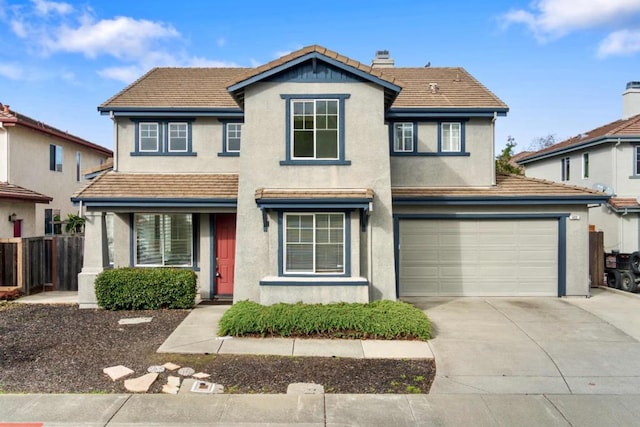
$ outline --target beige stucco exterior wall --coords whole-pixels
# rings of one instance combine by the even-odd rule
[[[238,173],[239,157],[218,156],[222,149],[223,124],[217,118],[201,117],[192,122],[192,149],[197,156],[132,156],[131,153],[135,151],[135,123],[128,118],[118,118],[116,128],[118,144],[117,155],[117,168],[118,172],[173,173]],[[180,122],[179,117],[172,121]],[[243,134],[243,143],[245,138]]]
[[[13,237],[14,224],[8,220],[9,216],[15,213],[17,218],[18,219],[22,219],[22,237],[34,237],[38,235],[35,232],[35,204],[31,202],[17,201],[0,201],[0,238],[8,238]]]
[[[585,205],[542,206],[527,206],[523,208],[516,206],[472,206],[468,207],[460,206],[425,207],[396,206],[393,213],[400,214],[415,214],[436,213],[440,214],[467,213],[476,215],[483,214],[526,214],[544,213],[563,214],[580,217],[575,220],[566,219],[566,296],[580,296],[589,294],[589,248],[588,239],[589,212]]]
[[[101,159],[106,160],[108,156],[79,145],[71,143],[60,138],[34,131],[20,126],[7,128],[10,134],[9,152],[8,181],[12,183],[54,198],[50,204],[38,204],[36,210],[34,228],[36,235],[44,235],[44,209],[59,209],[63,220],[71,213],[78,214],[78,207],[74,207],[70,199],[73,194],[88,183],[82,178],[78,183],[76,179],[76,152],[81,152],[81,171],[99,165]],[[53,171],[49,170],[50,160],[49,144],[60,145],[63,149],[63,165],[62,172]]]
[[[234,301],[247,299],[261,301],[259,281],[277,271],[277,242],[278,224],[271,215],[268,231],[263,232],[262,215],[256,204],[255,194],[256,188],[372,188],[375,194],[370,220],[373,232],[371,238],[374,260],[372,264],[369,290],[372,299],[395,298],[395,275],[393,265],[393,228],[391,211],[390,170],[388,147],[388,132],[384,122],[383,90],[373,84],[309,83],[258,83],[245,90],[245,124],[243,130],[243,150],[240,160],[240,179],[239,183],[236,282],[234,293]],[[285,149],[286,127],[285,119],[286,101],[281,98],[280,94],[351,94],[345,101],[345,158],[353,163],[348,166],[281,166],[279,162],[286,159]],[[358,227],[352,227],[352,251],[360,249]],[[352,277],[359,277],[359,255],[352,257]],[[358,217],[354,211],[352,222]]]
[[[465,123],[465,149],[469,156],[391,156],[391,181],[393,187],[410,187],[415,186],[438,187],[454,187],[467,186],[486,187],[494,184],[493,165],[493,126],[492,119],[471,119]],[[438,149],[437,135],[438,131],[438,122],[419,122],[417,135],[418,139],[418,151],[424,153],[437,153]]]

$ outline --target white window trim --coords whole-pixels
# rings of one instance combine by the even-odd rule
[[[415,139],[415,131],[413,122],[397,122],[393,124],[393,150],[397,153],[414,152],[415,150],[414,144],[415,144],[414,137]],[[409,128],[411,132],[411,136],[410,140],[411,148],[407,149],[404,144],[406,135],[405,134]],[[399,127],[402,131],[401,148],[399,149],[397,144],[398,140],[397,130]]]
[[[227,123],[225,124],[226,128],[226,132],[225,151],[231,153],[240,153],[240,149],[231,149],[229,144],[231,126],[235,127],[236,125],[239,129],[237,131],[240,135],[239,140],[240,138],[240,148],[242,144],[242,123]]]
[[[140,122],[138,127],[139,131],[138,138],[138,151],[142,153],[149,152],[160,152],[160,124],[157,122]],[[142,135],[143,125],[151,125],[155,126],[156,132],[156,149],[142,149]]]
[[[167,122],[167,152],[189,152],[189,127],[187,122]],[[172,149],[172,140],[171,131],[172,126],[184,126],[185,134],[185,148],[180,150]]]
[[[284,213],[283,234],[283,242],[281,250],[283,251],[282,258],[283,263],[282,268],[283,275],[304,275],[327,276],[343,275],[346,271],[346,252],[347,248],[346,235],[346,215],[342,212],[293,212],[289,213]],[[319,214],[340,214],[342,217],[342,243],[343,247],[342,260],[342,271],[320,273],[316,272],[316,215]],[[313,247],[313,261],[314,271],[302,271],[298,270],[292,271],[287,270],[287,244],[288,216],[301,216],[304,215],[313,215],[313,239],[312,243]]]
[[[193,214],[186,214],[191,216],[192,224],[191,241],[189,242],[191,255],[189,264],[169,265],[165,265],[165,254],[164,249],[165,245],[164,232],[160,235],[162,251],[161,252],[163,264],[138,264],[138,247],[137,238],[138,228],[136,218],[136,216],[141,214],[136,213],[133,220],[134,224],[134,237],[133,235],[134,243],[134,267],[155,267],[178,268],[192,268],[194,265],[194,253],[193,249],[194,245],[193,222]],[[160,215],[162,223],[160,228],[164,230],[164,219],[166,216],[172,214],[160,213],[144,213],[144,215]]]
[[[462,152],[462,124],[459,122],[441,122],[441,152],[452,153]],[[457,128],[457,133],[458,137],[456,143],[457,141],[457,149],[445,149],[446,145],[445,140],[445,131],[444,133],[445,126],[449,126],[449,134],[450,138],[447,142],[452,148],[453,146],[452,142],[454,141],[452,137],[453,133],[452,131],[454,126],[458,127]]]
[[[291,134],[290,159],[295,161],[302,160],[302,161],[307,160],[331,161],[340,160],[340,99],[335,98],[317,98],[319,99],[310,98],[308,99],[294,99],[290,100],[291,128],[290,130]],[[337,113],[336,116],[336,157],[325,157],[319,158],[317,155],[318,144],[317,146],[317,102],[329,102],[336,102]],[[297,157],[294,155],[295,151],[295,130],[294,119],[295,103],[313,102],[314,106],[314,111],[313,115],[314,119],[313,139],[314,157]]]

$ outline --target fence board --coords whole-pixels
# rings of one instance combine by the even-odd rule
[[[0,286],[17,286],[17,243],[7,242],[0,242]]]
[[[589,232],[589,272],[591,283],[591,287],[603,286],[604,272],[604,240],[603,232],[591,231],[593,232]]]
[[[84,236],[80,235],[71,235],[69,236],[56,236],[53,240],[54,247],[51,251],[55,254],[54,261],[55,268],[53,273],[54,279],[55,289],[69,291],[78,291],[78,286],[77,277],[82,268],[83,256]]]

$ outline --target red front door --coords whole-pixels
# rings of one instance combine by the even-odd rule
[[[14,221],[13,226],[13,237],[21,237],[22,231],[22,219],[18,219]]]
[[[217,214],[215,222],[216,268],[216,280],[215,295],[233,295],[235,258],[236,228],[236,214]]]

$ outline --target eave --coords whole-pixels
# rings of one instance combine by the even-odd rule
[[[501,108],[481,107],[477,108],[459,107],[436,107],[432,108],[418,107],[414,108],[406,107],[400,108],[390,108],[385,115],[387,119],[406,118],[438,118],[449,117],[453,118],[468,117],[483,117],[506,116],[509,108]]]
[[[444,196],[436,197],[392,197],[392,203],[395,205],[498,205],[504,206],[511,205],[517,206],[528,205],[572,205],[603,204],[611,197],[605,195],[601,196],[597,195],[573,196],[546,196],[524,195],[522,196],[513,196],[509,197],[489,196],[448,197]]]
[[[204,117],[244,118],[244,112],[239,108],[226,108],[204,107],[98,107],[98,111],[103,115],[131,117],[196,117],[194,116]]]

